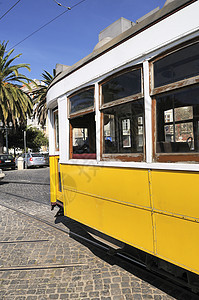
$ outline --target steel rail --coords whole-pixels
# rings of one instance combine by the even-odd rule
[[[24,266],[19,266],[3,267],[1,268],[0,266],[0,272],[7,271],[16,271],[29,270],[33,270],[50,269],[54,269],[69,268],[73,268],[78,267],[87,266],[87,264],[80,263],[78,264],[65,264],[61,265],[57,264],[51,265],[36,265],[28,266],[30,265]]]

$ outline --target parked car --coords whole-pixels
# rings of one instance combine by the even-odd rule
[[[42,153],[43,157],[44,156],[46,164],[44,165],[49,166],[49,153]]]
[[[15,169],[15,159],[12,155],[8,154],[0,154],[0,168],[4,170],[5,169],[10,169],[8,168]]]
[[[0,180],[2,180],[5,176],[5,175],[2,170],[1,168],[0,171]]]
[[[24,168],[25,166],[25,162],[27,166],[28,167],[38,167],[36,166],[41,167],[46,166],[46,161],[43,155],[39,153],[27,153],[25,159],[25,154],[22,154],[21,156],[24,160]],[[17,166],[17,162],[16,160],[16,164]]]

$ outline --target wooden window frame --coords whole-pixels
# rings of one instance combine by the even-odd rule
[[[100,106],[100,110],[114,106],[121,104],[124,104],[144,97],[143,90],[143,67],[142,65],[138,65],[134,67],[130,67],[111,75],[99,83],[99,92]],[[106,83],[112,79],[121,75],[127,73],[131,71],[137,70],[140,69],[141,71],[141,92],[133,95],[116,100],[110,102],[105,104],[103,103],[102,86],[102,85]]]
[[[159,60],[171,54],[181,50],[189,46],[199,43],[199,38],[195,38],[195,39],[186,42],[176,46],[175,47],[164,52],[153,59],[149,62],[150,78],[150,95],[152,96],[178,89],[189,86],[195,84],[199,83],[199,75],[182,80],[155,88],[154,85],[154,63]]]
[[[190,152],[182,153],[183,152],[160,153],[156,152],[157,138],[156,140],[157,132],[157,128],[156,123],[157,125],[156,112],[156,99],[154,96],[152,99],[152,128],[153,136],[152,134],[153,153],[153,158],[154,162],[171,163],[181,162],[185,162],[192,163],[199,162],[199,153],[195,152],[196,153],[188,153]]]
[[[141,162],[145,161],[145,152],[146,154],[145,147],[145,130],[143,130],[143,153],[110,153],[104,153],[104,114],[103,109],[114,107],[119,105],[128,103],[133,102],[136,100],[140,100],[144,98],[143,77],[143,68],[142,64],[133,67],[127,68],[126,69],[111,75],[104,80],[99,83],[99,88],[100,110],[100,135],[101,139],[100,144],[100,160],[103,161],[112,161],[133,162]],[[104,104],[103,102],[102,89],[102,85],[112,79],[118,76],[129,72],[134,70],[138,70],[139,68],[141,71],[141,93],[134,94],[131,96],[126,97]],[[145,128],[145,124],[143,124],[143,128]]]
[[[59,129],[59,121],[58,112],[58,108],[57,108],[53,110],[53,117],[54,131],[54,139],[55,151],[59,151],[59,141],[57,144],[57,136],[56,132],[55,119],[56,114],[58,118],[58,131]],[[58,143],[58,148],[57,146]]]
[[[156,96],[164,95],[165,94],[174,92],[177,90],[182,90],[188,89],[189,86],[197,85],[199,82],[199,75],[162,86],[160,87],[154,88],[154,70],[153,66],[155,62],[167,56],[168,55],[178,51],[186,47],[190,46],[199,42],[199,38],[198,37],[191,40],[187,41],[172,48],[159,55],[152,59],[149,63],[150,77],[149,76],[150,86],[150,94],[152,98],[152,144],[153,148],[152,153],[154,162],[166,163],[170,163],[183,162],[192,163],[199,162],[199,153],[179,153],[181,152],[175,153],[156,153],[156,141],[157,143],[156,136],[157,136],[156,129],[157,131],[156,122]]]
[[[70,103],[70,98],[82,92],[93,89],[95,92],[95,86],[93,85],[86,88],[83,88],[74,93],[69,96],[68,97],[68,119],[74,118],[80,116],[84,114],[87,114],[95,111],[95,96],[94,94],[94,99],[93,106],[91,106],[85,109],[81,110],[78,111],[74,113],[70,113],[71,106]]]
[[[96,159],[96,152],[95,155],[93,153],[77,154],[73,154],[73,128],[71,123],[70,120],[74,119],[81,116],[95,112],[95,87],[94,85],[93,85],[86,88],[83,88],[72,94],[68,97],[68,110],[69,128],[69,159]],[[94,98],[93,107],[89,107],[85,109],[81,110],[78,111],[74,113],[70,113],[70,98],[80,93],[91,89],[93,89],[94,91]]]

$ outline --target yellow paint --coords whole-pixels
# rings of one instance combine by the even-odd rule
[[[157,214],[155,216],[156,220],[156,224],[157,246],[157,256],[169,261],[182,267],[190,270],[199,274],[199,261],[198,257],[199,249],[199,239],[198,241],[199,233],[199,224],[197,223],[178,218]]]
[[[151,215],[150,211],[140,209],[118,203],[110,201],[98,199],[97,198],[72,192],[65,191],[65,195],[68,200],[69,197],[70,201],[68,201],[66,207],[66,212],[68,216],[74,219],[111,236],[127,243],[135,246],[141,249],[152,253],[153,251],[152,229],[151,222]],[[142,237],[145,236],[145,239]]]
[[[50,198],[52,203],[55,202],[56,202],[56,178],[55,165],[55,161],[56,163],[55,157],[50,156],[49,158],[50,170]]]
[[[59,156],[51,156],[50,159],[50,194],[51,202],[54,203],[58,200],[63,202],[63,195],[59,190],[59,181],[58,168],[58,164]]]
[[[197,188],[198,186],[198,173],[190,172],[165,171],[119,168],[71,165],[61,165],[64,204],[65,214],[74,219],[98,230],[145,251],[183,267],[199,274],[199,265],[197,255],[199,252],[199,243],[197,238],[199,234],[199,223],[193,221],[199,219],[199,205]]]
[[[62,167],[62,171],[63,189],[74,189],[78,191],[98,196],[105,199],[110,199],[118,201],[141,206],[150,207],[149,191],[148,184],[148,170],[133,170],[125,168],[107,168],[88,166],[64,165]]]
[[[199,262],[198,258],[199,248],[199,242],[198,238],[199,234],[199,224],[197,221],[199,220],[198,181],[199,178],[198,173],[194,172],[160,171],[154,170],[151,173],[152,195],[152,199],[155,213],[154,217],[156,229],[157,249],[157,256],[169,261],[180,266],[188,269],[199,274]]]
[[[186,172],[158,171],[154,170],[151,172],[152,182],[152,196],[155,209],[176,214],[183,216],[188,216],[194,218],[199,218],[199,195],[198,197],[199,178],[198,173],[194,172]]]
[[[148,183],[148,171],[144,170],[134,170],[113,168],[104,168],[88,166],[62,165],[62,177],[66,210],[66,215],[87,225],[107,234],[151,253],[153,252],[153,234],[151,220],[151,214],[149,194]]]

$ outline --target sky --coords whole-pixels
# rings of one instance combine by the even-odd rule
[[[45,70],[52,74],[57,63],[71,66],[78,61],[92,52],[95,46],[98,42],[98,36],[101,31],[121,17],[123,17],[134,22],[141,17],[157,7],[162,8],[166,0],[72,0],[0,0],[0,42],[4,41],[8,41],[7,50],[14,48],[14,55],[21,53],[23,54],[13,62],[16,64],[25,63],[30,64],[31,72],[24,70],[20,72],[32,79],[42,79],[42,74]],[[55,18],[56,19],[49,24],[38,31],[37,30]],[[14,6],[7,14],[6,12],[13,6]],[[64,7],[72,7],[68,10]],[[61,3],[60,7],[56,2]]]

